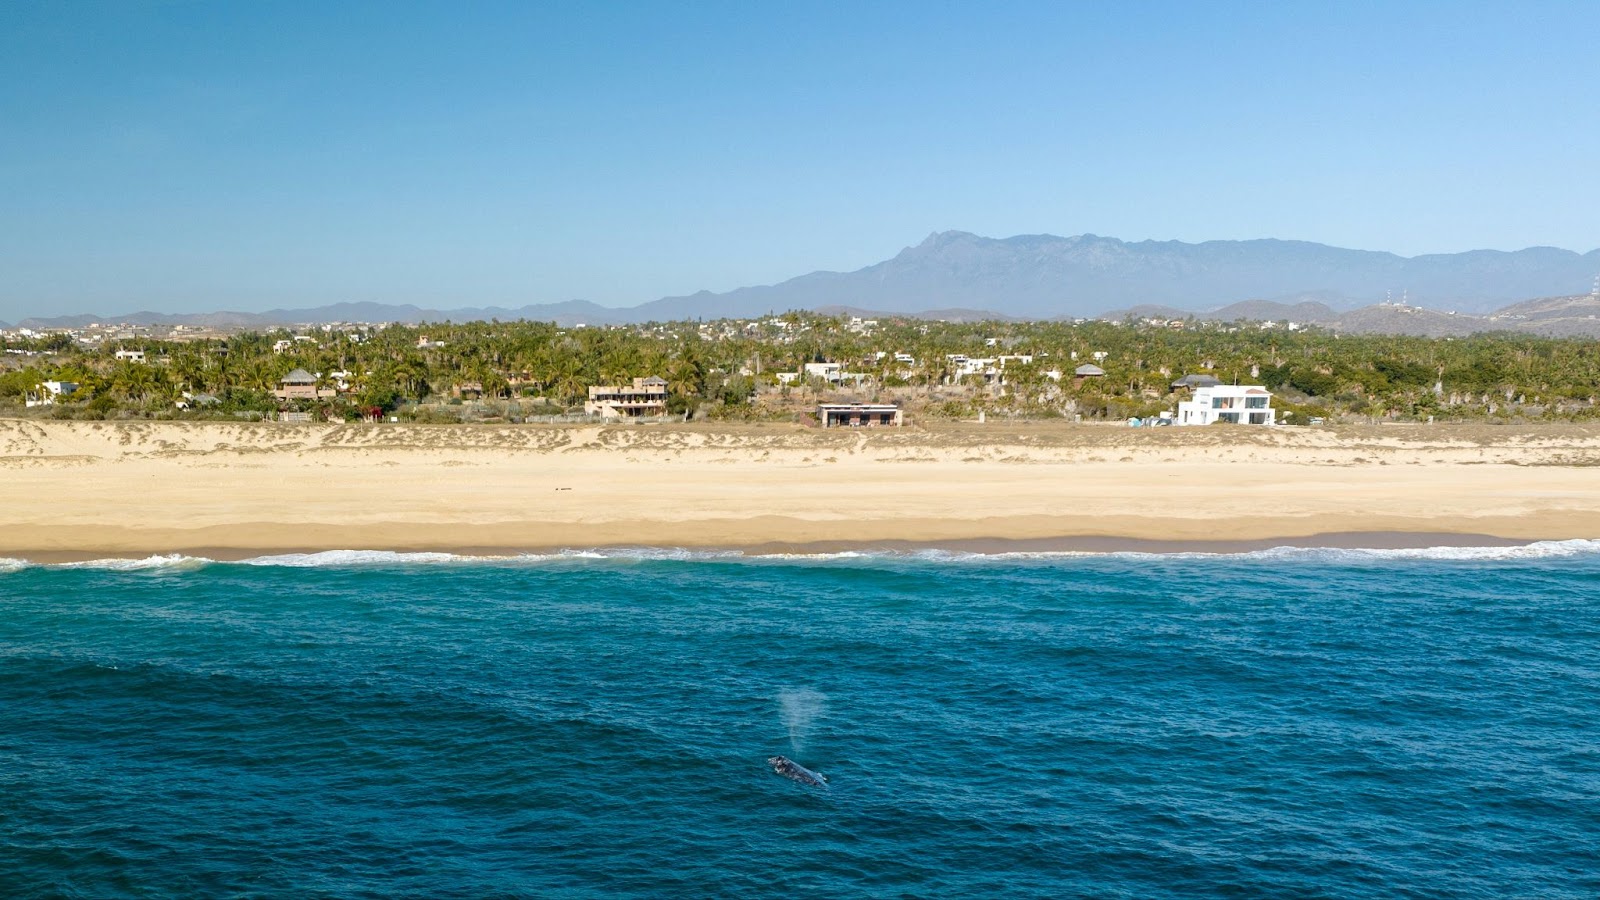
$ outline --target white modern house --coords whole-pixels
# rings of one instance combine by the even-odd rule
[[[1213,424],[1219,422],[1248,425],[1276,425],[1276,411],[1271,407],[1272,393],[1260,385],[1213,385],[1195,388],[1192,400],[1179,402],[1175,424],[1181,426]]]
[[[61,381],[46,381],[41,383],[33,390],[27,392],[25,399],[25,406],[29,408],[54,405],[58,398],[68,397],[74,394],[79,388],[78,383]]]
[[[837,385],[849,382],[859,384],[868,378],[867,373],[854,373],[845,371],[843,363],[831,362],[810,362],[803,365],[801,371],[775,373],[779,384],[791,384],[804,379],[815,378]]]

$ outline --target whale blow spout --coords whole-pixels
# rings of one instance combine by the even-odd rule
[[[772,767],[775,773],[805,785],[819,787],[826,787],[827,779],[822,774],[808,769],[780,755],[768,758],[768,762]]]

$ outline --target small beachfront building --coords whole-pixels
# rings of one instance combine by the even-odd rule
[[[1098,365],[1090,364],[1084,364],[1074,368],[1074,384],[1080,386],[1090,379],[1100,379],[1105,377],[1105,370]]]
[[[585,405],[585,413],[589,415],[599,415],[605,418],[635,418],[666,415],[668,390],[666,381],[658,377],[651,376],[642,378],[634,378],[629,386],[612,385],[592,386],[588,388],[588,399]]]
[[[894,404],[843,403],[839,404],[821,404],[818,408],[818,416],[823,427],[871,427],[886,426],[897,427],[903,425],[903,414],[899,406]]]
[[[1248,425],[1275,425],[1276,411],[1271,407],[1272,394],[1262,386],[1215,385],[1195,388],[1192,400],[1179,402],[1175,424],[1181,426],[1213,424],[1217,422]]]
[[[277,389],[272,394],[281,401],[302,400],[316,400],[334,396],[337,392],[332,389],[318,389],[317,385],[318,377],[301,368],[296,368],[279,380]]]
[[[25,399],[25,406],[29,408],[55,405],[58,398],[71,397],[79,388],[78,383],[62,381],[43,381],[32,390],[27,392]]]
[[[1218,386],[1222,383],[1216,376],[1207,374],[1189,374],[1172,382],[1171,387],[1174,391],[1185,389],[1193,390],[1201,388]]]

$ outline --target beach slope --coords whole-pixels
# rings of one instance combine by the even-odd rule
[[[1338,429],[1130,429],[1106,426],[952,426],[935,430],[819,430],[790,426],[482,426],[306,425],[0,420],[0,555],[46,560],[171,553],[234,557],[276,552],[351,549],[513,552],[615,545],[758,550],[938,546],[990,549],[1194,548],[1299,543],[1350,545],[1476,543],[1600,537],[1600,429],[1581,426],[1392,426]]]

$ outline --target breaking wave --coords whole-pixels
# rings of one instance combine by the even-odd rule
[[[207,558],[176,554],[151,555],[144,558],[110,558],[86,561],[54,564],[45,567],[67,569],[94,569],[116,571],[132,571],[194,569],[213,562]]]
[[[373,550],[335,550],[305,553],[276,554],[231,561],[178,554],[154,555],[142,558],[110,558],[68,563],[38,564],[21,559],[0,558],[0,575],[35,568],[58,569],[89,569],[127,572],[194,569],[214,565],[302,568],[342,568],[434,565],[537,565],[566,562],[600,561],[622,563],[650,561],[837,564],[891,562],[976,565],[1059,560],[1130,559],[1154,561],[1190,559],[1239,560],[1270,560],[1288,563],[1354,564],[1402,561],[1527,561],[1600,555],[1600,540],[1577,539],[1502,546],[1440,546],[1416,548],[1343,548],[1287,546],[1241,551],[1026,551],[978,552],[942,549],[759,553],[734,550],[702,550],[682,548],[619,548],[567,549],[553,552],[489,555]]]
[[[505,557],[478,557],[439,552],[407,552],[372,550],[332,550],[319,552],[271,555],[238,561],[241,565],[286,567],[297,568],[346,567],[373,565],[432,564],[469,562],[473,561],[494,562],[503,561]]]

